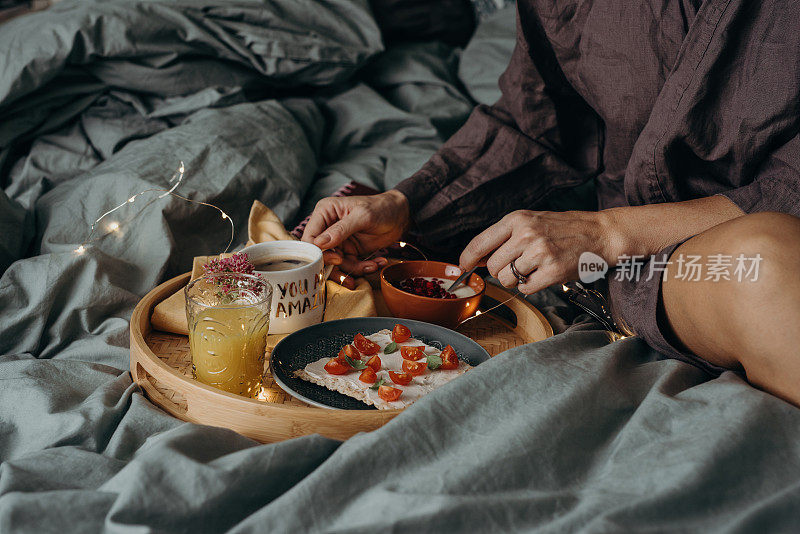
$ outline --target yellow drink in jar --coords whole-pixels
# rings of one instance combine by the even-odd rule
[[[272,292],[269,284],[251,275],[234,273],[208,275],[192,282],[186,287],[188,325],[193,377],[203,383],[228,392],[254,398],[260,393],[263,379],[271,297]]]
[[[190,342],[193,376],[202,383],[233,393],[254,398],[260,392],[264,370],[266,345],[268,329],[268,317],[255,308],[209,308],[197,314],[194,324],[190,325]]]

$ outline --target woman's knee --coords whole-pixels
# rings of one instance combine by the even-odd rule
[[[800,293],[800,218],[780,213],[759,213],[740,217],[717,226],[687,241],[673,253],[669,269],[663,280],[662,291],[665,312],[673,332],[690,350],[714,363],[728,367],[744,360],[747,354],[758,348],[761,337],[776,313],[798,307]],[[687,266],[692,259],[701,265],[693,277]]]
[[[764,212],[742,216],[724,224],[724,234],[715,237],[716,247],[723,259],[731,264],[731,272],[726,280],[726,290],[741,294],[742,298],[761,300],[774,297],[784,290],[792,289],[800,283],[800,218],[785,213]],[[706,254],[706,260],[713,259],[714,252],[712,247]]]
[[[741,332],[732,335],[739,343],[730,348],[743,367],[751,383],[796,404],[800,403],[800,391],[797,386],[800,375],[800,330],[794,327],[800,320],[800,218],[780,213],[761,213],[742,217],[738,228],[742,237],[735,242],[733,251],[744,256],[761,258],[756,279],[740,282],[733,280],[727,285],[732,294],[731,327]],[[783,327],[779,324],[793,326]]]
[[[779,248],[784,245],[797,247],[800,236],[800,218],[789,214],[774,212],[759,212],[738,217],[711,229],[709,233],[717,228],[724,229],[726,241],[732,244],[747,247],[741,252],[758,252],[763,249],[769,250]]]

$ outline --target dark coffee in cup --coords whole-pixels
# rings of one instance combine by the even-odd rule
[[[259,264],[255,265],[255,270],[258,271],[270,272],[277,271],[281,271],[293,269],[307,265],[311,263],[310,261],[304,259],[290,258],[275,258]]]

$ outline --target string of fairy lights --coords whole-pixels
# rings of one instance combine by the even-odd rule
[[[85,240],[74,249],[74,253],[81,255],[87,252],[91,244],[105,236],[119,232],[123,229],[123,223],[118,220],[111,220],[105,226],[107,232],[102,236],[94,237],[102,222],[118,211],[134,203],[142,197],[152,193],[162,193],[140,208],[143,210],[152,203],[168,196],[182,200],[189,203],[205,206],[217,210],[223,220],[228,222],[230,226],[230,238],[222,253],[226,253],[232,247],[235,234],[235,225],[232,218],[223,210],[214,204],[188,198],[175,192],[182,183],[186,172],[185,163],[181,161],[178,168],[167,183],[173,184],[169,189],[161,188],[150,188],[137,192],[121,203],[104,212],[90,224],[89,232]],[[459,326],[482,315],[502,306],[517,297],[517,291],[510,298],[484,311],[479,310],[473,315],[460,322]],[[404,241],[398,241],[397,245],[402,249],[408,247],[420,254],[424,260],[428,260],[426,254],[416,246]],[[352,273],[342,273],[338,282],[343,283]],[[375,251],[361,261],[368,260],[375,256],[379,251]]]
[[[220,214],[222,219],[228,221],[230,228],[230,239],[222,253],[227,252],[232,245],[235,234],[235,225],[232,218],[223,210],[214,204],[188,198],[175,192],[183,181],[186,171],[184,162],[181,161],[178,168],[168,182],[173,184],[169,189],[159,188],[148,188],[133,195],[123,202],[106,211],[92,222],[86,239],[75,248],[74,252],[80,255],[85,253],[88,249],[90,244],[100,238],[93,238],[98,228],[105,219],[114,213],[133,203],[142,196],[158,192],[162,193],[142,208],[146,208],[149,204],[167,196],[171,196],[190,203],[206,206],[217,210]],[[109,222],[106,226],[107,231],[106,235],[121,231],[123,226],[121,222],[115,220]],[[396,244],[401,248],[410,247],[420,254],[424,259],[428,259],[424,252],[410,243],[400,241]],[[363,261],[374,257],[378,251],[366,257]],[[340,282],[344,280],[350,273],[341,275]]]
[[[227,252],[233,244],[235,233],[235,226],[231,217],[219,207],[210,203],[192,199],[180,195],[174,192],[182,184],[185,173],[185,166],[182,160],[177,170],[167,183],[174,183],[170,189],[158,188],[149,188],[137,193],[118,205],[106,211],[91,223],[89,232],[85,240],[76,247],[74,252],[79,255],[85,254],[91,243],[103,237],[92,238],[102,221],[114,213],[131,204],[141,197],[150,193],[160,192],[162,194],[153,199],[144,206],[142,210],[154,202],[167,196],[171,196],[192,204],[196,204],[212,208],[219,212],[222,219],[228,222],[230,226],[230,238],[223,253]],[[114,220],[109,222],[105,227],[107,231],[106,235],[121,231],[123,225],[120,221]]]

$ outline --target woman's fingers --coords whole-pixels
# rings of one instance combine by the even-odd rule
[[[503,268],[509,265],[510,262],[518,258],[525,252],[525,248],[522,243],[518,243],[513,240],[508,240],[493,252],[486,261],[486,266],[489,272],[492,276],[497,277]]]
[[[355,288],[356,284],[355,279],[347,274],[342,272],[339,267],[335,267],[332,270],[329,278],[334,281],[351,290]]]
[[[513,261],[518,272],[525,277],[525,282],[521,284],[511,270],[510,263],[502,269],[497,278],[506,287],[514,287],[525,295],[532,294],[561,281],[557,265],[547,261],[547,256],[533,248],[529,248],[518,258]]]
[[[499,247],[511,237],[511,227],[501,222],[493,225],[471,240],[462,253],[459,261],[459,265],[463,270],[468,270],[478,265],[479,261],[486,256]]]
[[[522,293],[528,295],[533,294],[561,281],[558,275],[551,268],[545,267],[537,270],[527,276],[526,282],[517,286],[517,289]]]
[[[360,263],[361,271],[365,274],[369,274],[377,271],[378,267],[377,263],[371,260]]]
[[[323,252],[323,260],[326,265],[339,265],[343,262],[343,257],[341,253],[337,250],[327,250]]]
[[[356,256],[348,255],[344,255],[341,264],[338,266],[340,270],[348,274],[356,276],[360,276],[364,274],[368,274],[377,270],[379,266],[377,262],[377,258],[372,258],[368,260],[359,260]]]
[[[359,262],[357,258],[351,255],[346,254],[342,256],[342,261],[338,266],[340,270],[346,273],[351,274],[360,275]]]
[[[359,249],[358,245],[355,241],[355,239],[348,239],[342,244],[341,249],[344,255],[356,257],[359,255]]]
[[[529,280],[535,272],[538,265],[535,255],[529,251],[525,251],[521,256],[513,259],[516,268],[518,272]],[[509,288],[518,286],[520,282],[514,274],[510,266],[511,260],[502,268],[496,276],[502,285]]]
[[[496,277],[499,282],[506,288],[511,288],[516,287],[519,283],[518,279],[514,276],[510,268],[510,265],[505,265],[501,270]]]
[[[316,245],[322,249],[326,250],[341,246],[347,239],[355,233],[369,228],[373,223],[370,213],[364,209],[360,208],[358,204],[353,204],[353,199],[342,199],[326,198],[318,202],[304,230],[302,240]]]
[[[338,216],[331,200],[327,199],[322,199],[315,207],[304,230],[301,240],[306,242],[313,243],[322,232],[327,229],[329,225],[338,219]]]
[[[367,229],[372,223],[367,213],[360,210],[353,210],[337,221],[332,224],[317,237],[312,241],[318,246],[324,249],[328,249],[340,246],[351,236],[357,232]]]
[[[366,260],[359,260],[356,256],[345,255],[341,257],[341,261],[333,271],[339,276],[344,275],[352,277],[373,273],[388,264],[388,260],[383,257],[377,257]],[[331,277],[333,280],[340,281],[337,277],[332,275]]]
[[[347,254],[337,249],[323,251],[323,260],[326,265],[334,265],[338,267],[338,272],[344,274],[358,276],[375,272],[388,264],[388,260],[382,256],[375,257],[364,260],[360,260],[354,255]]]

